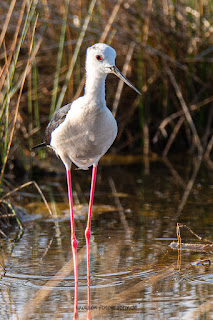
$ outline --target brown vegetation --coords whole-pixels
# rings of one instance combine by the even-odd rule
[[[120,130],[112,152],[121,153],[135,153],[148,155],[154,151],[166,157],[169,152],[190,152],[205,158],[212,167],[210,158],[213,146],[212,69],[212,55],[213,31],[212,20],[213,2],[198,1],[195,7],[194,1],[155,1],[151,0],[129,1],[70,1],[66,0],[59,2],[48,0],[38,1],[14,0],[12,1],[2,1],[0,7],[1,24],[0,35],[0,86],[1,90],[0,101],[0,121],[1,181],[7,164],[9,168],[21,167],[25,170],[30,167],[30,147],[42,141],[42,132],[55,110],[83,93],[84,75],[84,62],[86,48],[96,42],[106,42],[113,46],[117,52],[117,65],[144,94],[141,98],[125,86],[125,90],[117,84],[117,80],[112,76],[107,83],[107,103],[117,118]],[[43,150],[40,156],[44,156]]]

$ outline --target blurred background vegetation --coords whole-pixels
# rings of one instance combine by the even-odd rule
[[[1,183],[6,172],[16,176],[28,171],[31,167],[32,156],[45,159],[48,150],[42,150],[36,155],[29,150],[32,146],[42,142],[42,133],[55,110],[83,94],[84,82],[85,53],[87,47],[97,42],[109,43],[117,52],[116,65],[143,94],[142,98],[125,85],[125,89],[112,74],[107,77],[107,104],[118,120],[119,134],[110,152],[121,155],[134,154],[148,156],[156,153],[165,157],[173,153],[190,154],[204,158],[208,166],[212,168],[211,154],[213,145],[213,26],[213,0],[108,0],[74,1],[64,0],[59,1],[49,0],[1,0],[0,5],[0,153]]]

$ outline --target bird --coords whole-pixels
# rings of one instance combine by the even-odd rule
[[[105,81],[108,74],[112,73],[118,77],[139,94],[141,93],[119,70],[115,65],[116,51],[110,46],[104,43],[97,43],[87,48],[85,63],[85,70],[86,74],[84,95],[78,98],[72,102],[62,107],[54,114],[45,131],[45,138],[43,143],[35,147],[42,146],[47,146],[54,150],[63,162],[66,169],[69,202],[71,231],[71,241],[73,256],[75,282],[78,282],[77,257],[77,241],[75,233],[72,192],[71,171],[72,162],[80,169],[86,170],[93,165],[91,182],[89,206],[87,224],[85,234],[87,249],[87,266],[89,277],[88,284],[90,284],[90,262],[89,245],[91,233],[91,218],[97,171],[98,163],[100,159],[107,151],[115,140],[118,130],[117,123],[113,115],[106,105],[105,94]]]

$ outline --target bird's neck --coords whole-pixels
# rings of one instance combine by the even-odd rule
[[[85,91],[85,96],[91,101],[95,101],[101,104],[100,105],[100,106],[105,105],[105,83],[106,75],[104,74],[100,74],[88,73],[86,74]]]

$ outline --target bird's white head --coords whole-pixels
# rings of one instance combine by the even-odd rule
[[[99,74],[102,78],[105,74],[105,76],[110,73],[113,73],[139,94],[141,94],[132,84],[119,70],[115,65],[116,52],[113,48],[106,44],[102,43],[97,43],[87,49],[86,60],[86,71],[88,75],[96,73],[97,75]]]
[[[86,60],[86,68],[87,72],[90,72],[90,69],[94,74],[94,71],[99,73],[106,74],[111,73],[111,69],[110,68],[115,65],[116,52],[113,48],[106,44],[102,43],[97,43],[87,49]]]

